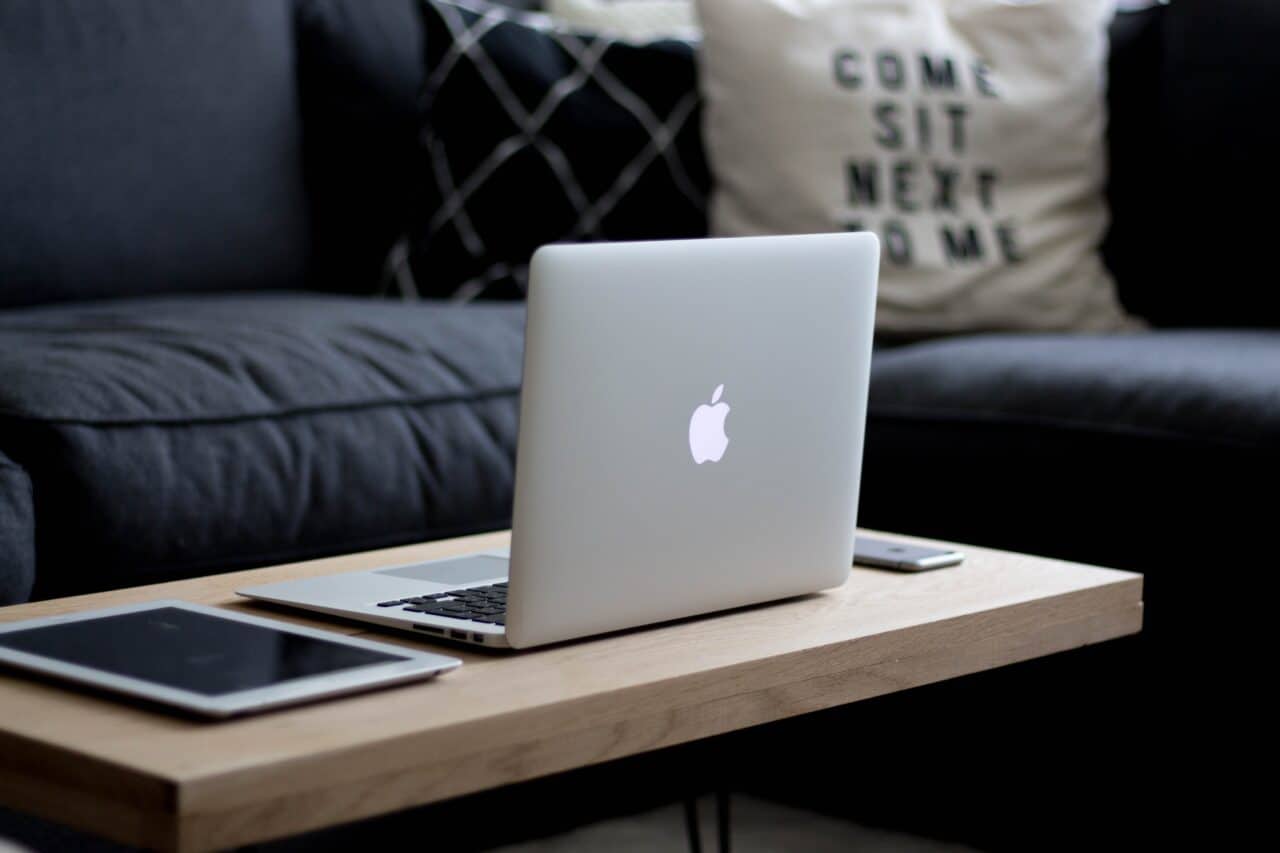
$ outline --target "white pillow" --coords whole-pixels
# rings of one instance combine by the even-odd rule
[[[987,330],[1114,330],[1133,325],[1123,312],[1097,250],[1109,218],[1104,198],[1106,29],[1115,0],[697,0],[703,35],[704,138],[716,185],[711,216],[713,231],[728,235],[872,229],[883,239],[878,329],[893,333],[924,334]]]
[[[646,40],[669,37],[696,39],[698,34],[691,0],[548,0],[546,10],[554,18],[572,26],[585,29],[610,31],[629,39]]]

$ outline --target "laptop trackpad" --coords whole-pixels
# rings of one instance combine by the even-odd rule
[[[390,569],[380,570],[375,573],[410,579],[456,586],[464,585],[488,579],[494,579],[507,576],[509,561],[504,558],[485,555],[475,555],[460,558],[413,565]]]

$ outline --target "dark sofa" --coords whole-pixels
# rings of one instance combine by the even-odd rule
[[[0,12],[0,602],[59,595],[503,527],[509,518],[522,319],[518,304],[456,306],[378,299],[386,250],[406,227],[413,194],[421,38],[411,0],[258,0],[96,3],[89,0],[6,0]],[[1119,337],[981,335],[882,348],[874,365],[862,524],[1084,559],[1149,571],[1154,602],[1189,544],[1160,534],[1174,523],[1210,530],[1249,511],[1227,485],[1275,461],[1280,407],[1280,335],[1269,331],[1163,329]],[[1268,54],[1227,47],[1280,32],[1276,8],[1249,0],[1210,4],[1184,1],[1117,20],[1111,82],[1114,227],[1106,250],[1128,307],[1161,326],[1280,325],[1280,296],[1258,272],[1268,246],[1265,218],[1248,216],[1280,134],[1248,94],[1278,77]],[[1225,211],[1190,225],[1189,210]]]
[[[270,0],[123,2],[8,0],[0,6],[0,465],[0,602],[9,603],[504,527],[509,521],[523,317],[518,304],[456,307],[374,299],[387,248],[403,228],[412,179],[421,42],[410,0],[362,2]]]
[[[519,304],[452,305],[386,299],[382,262],[409,218],[414,187],[420,40],[412,0],[3,0],[0,4],[0,604],[496,529],[509,524],[523,317]],[[1128,308],[1152,322],[1152,331],[1115,337],[988,334],[882,347],[875,356],[860,524],[1095,562],[1147,572],[1148,628],[1138,666],[1162,669],[1219,595],[1201,568],[1220,566],[1224,540],[1270,529],[1271,503],[1246,488],[1275,474],[1280,449],[1280,292],[1269,281],[1270,219],[1252,212],[1274,194],[1273,151],[1280,149],[1280,125],[1259,106],[1280,80],[1272,44],[1280,34],[1280,9],[1265,0],[1182,1],[1119,18],[1113,30],[1111,155],[1113,228],[1105,250]]]

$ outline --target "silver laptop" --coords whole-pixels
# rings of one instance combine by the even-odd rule
[[[878,272],[878,242],[871,234],[856,233],[661,242],[546,246],[536,253],[531,263],[511,550],[245,588],[241,595],[485,646],[523,648],[804,594],[839,585],[850,575]]]

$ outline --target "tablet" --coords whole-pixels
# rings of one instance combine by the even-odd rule
[[[206,716],[224,717],[430,677],[461,665],[455,658],[283,623],[227,610],[177,601],[157,601],[0,625],[0,663],[149,700]]]

